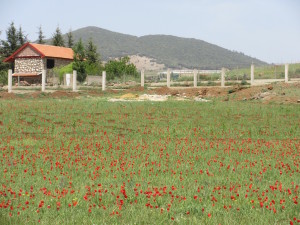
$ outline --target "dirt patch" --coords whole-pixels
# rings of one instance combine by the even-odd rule
[[[237,86],[238,87],[234,87],[228,90],[228,94],[230,95],[234,95],[235,96],[235,100],[239,100],[252,99],[256,94],[261,93],[262,88],[257,86],[247,88],[243,88],[243,89]]]
[[[300,99],[300,84],[298,83],[287,84],[285,83],[278,83],[274,84],[261,86],[248,87],[250,88],[240,90],[238,89],[233,93],[228,95],[234,96],[234,98],[233,99],[238,101],[245,100],[259,100],[266,104],[273,102],[280,103],[297,103],[297,100]]]
[[[277,83],[259,86],[251,86],[253,87],[237,85],[230,87],[223,88],[219,87],[209,87],[187,88],[171,88],[163,87],[147,91],[149,94],[170,95],[178,97],[193,98],[219,98],[225,101],[248,101],[257,100],[262,102],[266,104],[271,103],[289,104],[290,103],[299,104],[297,100],[300,100],[300,83]]]
[[[49,94],[50,97],[57,98],[61,98],[65,97],[69,98],[78,97],[79,95],[79,93],[77,92],[61,91],[56,91],[54,92]]]
[[[151,95],[147,94],[139,95],[135,95],[131,93],[127,93],[129,94],[122,95],[121,97],[117,98],[111,98],[107,101],[114,102],[120,102],[137,101],[167,101],[170,95],[155,95],[157,94]]]
[[[28,94],[28,96],[33,97],[31,98],[36,98],[40,97],[42,92],[38,91],[37,92],[33,92]]]
[[[136,86],[131,88],[127,90],[125,91],[127,92],[141,92],[145,90],[144,87],[138,86]]]
[[[167,87],[159,87],[161,88],[156,88],[148,91],[148,94],[152,94],[163,95],[170,95],[171,93],[171,89]]]
[[[298,102],[298,98],[296,97],[290,97],[282,96],[278,96],[274,95],[276,96],[271,96],[267,98],[263,99],[263,103],[266,104],[272,103],[287,104],[298,104],[296,103],[300,104]]]
[[[168,100],[169,95],[154,95],[144,94],[140,96],[139,95],[139,100],[140,100],[144,101],[142,100],[157,101],[164,101]]]
[[[281,82],[279,83],[275,83],[259,86],[253,86],[251,87],[238,85],[224,88],[218,87],[199,87],[195,88],[173,87],[170,88],[166,87],[161,87],[153,89],[144,89],[144,87],[136,86],[126,90],[113,90],[109,89],[104,92],[100,90],[81,90],[77,92],[68,91],[68,90],[49,91],[44,93],[40,91],[20,91],[13,93],[8,93],[5,91],[0,91],[0,99],[16,99],[37,98],[76,98],[80,96],[85,97],[99,97],[103,96],[112,97],[116,96],[121,93],[124,94],[116,99],[129,100],[137,100],[144,101],[142,100],[165,101],[170,96],[175,100],[196,100],[203,101],[203,99],[217,98],[226,101],[260,101],[266,104],[271,103],[289,104],[290,103],[299,104],[300,98],[300,83],[285,83]]]
[[[4,92],[0,92],[0,99],[16,99],[19,97],[13,93]]]
[[[125,95],[120,96],[120,99],[137,99],[138,97],[138,95],[130,93],[126,93],[128,94],[123,94]]]
[[[150,94],[166,95],[177,96],[187,97],[190,98],[198,96],[203,97],[216,97],[223,96],[227,94],[227,89],[225,88],[216,87],[190,88],[173,88],[162,87],[154,89],[153,89],[147,92]]]

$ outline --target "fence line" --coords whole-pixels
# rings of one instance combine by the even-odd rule
[[[196,87],[206,83],[209,86],[216,86],[215,79],[219,84],[220,82],[219,86],[224,87],[226,86],[226,82],[233,82],[228,75],[232,72],[223,68],[220,70],[174,70],[168,69],[167,71],[163,71],[156,73],[152,73],[149,77],[145,72],[147,71],[142,70],[140,74],[140,84],[143,88],[145,85],[152,85],[153,83],[157,86],[165,86],[169,88],[172,86],[191,86]],[[102,71],[102,76],[87,76],[87,85],[91,84],[90,79],[96,81],[97,85],[102,85],[102,91],[105,91],[107,87],[106,81],[106,71]],[[281,79],[267,79],[263,81],[267,82],[283,81],[287,83],[290,81],[289,72],[290,65],[285,63],[284,67],[284,71],[280,72],[285,76]],[[256,69],[253,63],[248,70],[250,73],[250,85],[257,85],[261,84],[262,79],[256,79],[257,74],[255,71]],[[11,93],[13,89],[12,88],[13,75],[11,69],[8,72],[8,92]],[[77,72],[74,69],[72,79],[72,90],[77,92]],[[41,90],[42,92],[46,91],[46,72],[44,69],[42,72],[42,84]],[[247,77],[246,73],[247,69],[243,69],[244,73],[242,83],[244,80],[247,85],[246,79]],[[300,68],[296,69],[294,67],[294,73],[300,73]],[[277,70],[275,65],[275,78],[277,78]],[[258,68],[259,72],[263,69]],[[136,80],[133,84],[137,85]],[[227,80],[226,77],[226,72],[227,74]],[[291,67],[293,68],[293,64]],[[259,76],[262,74],[258,74]],[[237,77],[238,82],[238,74]]]

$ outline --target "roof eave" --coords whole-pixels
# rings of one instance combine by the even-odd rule
[[[26,43],[17,50],[11,55],[2,61],[5,62],[13,62],[15,58],[16,55],[20,52],[31,43],[28,42]]]
[[[13,58],[11,56],[7,57],[7,58],[2,61],[4,62],[13,62],[14,60],[14,58]]]
[[[46,56],[45,55],[33,46],[32,46],[30,42],[28,42],[26,43],[17,50],[10,56],[3,60],[3,62],[12,62],[14,61],[16,57],[14,57],[18,54],[24,49],[28,46],[38,53],[42,58]]]
[[[29,43],[30,47],[39,54],[40,54],[41,58],[44,58],[45,56],[45,54],[43,53],[35,47]]]

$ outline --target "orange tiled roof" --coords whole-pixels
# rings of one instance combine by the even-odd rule
[[[69,59],[73,59],[73,50],[70,48],[55,46],[48,45],[36,44],[30,43],[31,47],[32,46],[39,51],[46,57],[58,58]]]
[[[3,61],[6,62],[12,62],[21,51],[27,47],[29,47],[31,48],[39,54],[42,58],[46,57],[55,58],[68,59],[72,60],[73,58],[73,50],[70,48],[56,46],[46,45],[31,43],[26,43],[10,56]]]

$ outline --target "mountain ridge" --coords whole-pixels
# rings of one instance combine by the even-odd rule
[[[157,62],[155,63],[163,64],[168,68],[173,68],[180,69],[184,68],[193,69],[219,69],[223,67],[229,68],[244,67],[248,67],[253,63],[258,66],[267,65],[267,63],[257,59],[235,51],[231,51],[227,49],[210,43],[205,41],[193,38],[186,38],[163,34],[138,36],[120,33],[93,26],[83,27],[72,32],[75,42],[76,42],[81,38],[84,43],[87,43],[91,37],[103,60],[107,60],[118,57],[136,55],[151,58]],[[66,38],[66,33],[63,37]]]

